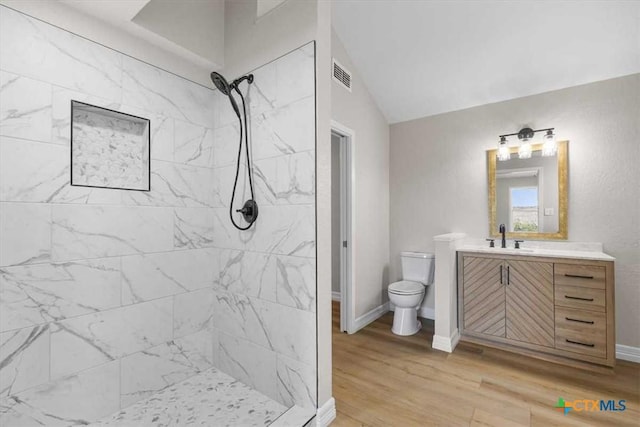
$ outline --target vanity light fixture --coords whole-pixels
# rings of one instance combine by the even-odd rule
[[[557,151],[557,145],[554,132],[553,134],[553,129],[548,129],[547,132],[543,138],[544,141],[542,151],[542,156],[552,156],[556,155]]]
[[[532,157],[532,149],[531,140],[537,132],[546,132],[542,151],[542,156],[554,156],[557,152],[557,145],[555,139],[554,128],[548,128],[535,130],[526,127],[515,133],[500,135],[500,140],[498,146],[498,161],[505,161],[510,159],[510,150],[507,144],[507,137],[512,136],[517,136],[520,141],[520,145],[518,149],[518,157],[521,159],[527,159]]]
[[[505,161],[510,159],[510,150],[507,144],[507,140],[505,136],[501,136],[498,148],[498,152],[497,156],[499,161]]]
[[[519,140],[521,141],[520,146],[518,150],[518,155],[520,159],[526,159],[531,158],[532,154],[532,148],[530,140],[534,137],[535,132],[530,128],[524,128],[519,131],[517,135]]]
[[[523,138],[523,139],[518,150],[518,155],[519,159],[527,159],[531,158],[532,154],[532,147],[529,138]]]

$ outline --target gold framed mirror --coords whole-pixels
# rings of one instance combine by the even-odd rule
[[[532,145],[532,156],[528,159],[519,159],[517,155],[518,147],[510,147],[511,159],[506,161],[497,161],[497,149],[487,150],[487,162],[489,194],[489,230],[492,237],[500,237],[499,224],[505,224],[507,230],[506,237],[512,239],[547,239],[566,240],[568,236],[567,214],[568,204],[568,141],[558,141],[556,156],[542,157],[542,144]]]

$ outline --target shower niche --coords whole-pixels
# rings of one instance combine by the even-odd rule
[[[150,120],[73,100],[71,104],[71,186],[77,186],[144,191],[150,191]]]

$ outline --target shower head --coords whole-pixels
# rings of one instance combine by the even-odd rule
[[[230,95],[231,91],[238,88],[238,86],[241,82],[246,80],[249,84],[253,83],[254,78],[253,74],[246,75],[234,80],[230,85],[225,77],[220,74],[216,72],[211,72],[210,77],[214,84],[220,91],[226,95]]]
[[[231,87],[225,78],[220,74],[216,72],[211,72],[210,77],[214,84],[222,93],[226,95],[230,95],[231,91]]]
[[[238,106],[235,100],[232,95],[231,91],[233,87],[228,82],[222,75],[216,72],[211,72],[210,77],[214,84],[218,89],[222,93],[228,97],[237,116],[240,120],[240,111]]]

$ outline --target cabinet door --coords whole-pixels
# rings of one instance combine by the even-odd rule
[[[511,261],[506,262],[507,270],[506,303],[506,337],[513,340],[550,347],[554,346],[555,338],[554,333],[554,304],[553,267],[552,263],[529,261]]]
[[[463,314],[464,330],[499,337],[505,337],[505,287],[502,274],[504,266],[503,260],[499,259],[465,256],[463,260]]]

